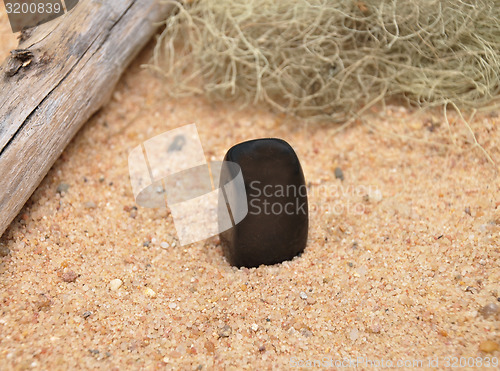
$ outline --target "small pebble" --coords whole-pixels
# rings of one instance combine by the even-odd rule
[[[84,207],[88,209],[95,209],[97,206],[94,201],[84,202]]]
[[[467,286],[465,289],[465,292],[472,293],[470,294],[475,294],[477,293],[477,289],[471,286]]]
[[[169,306],[170,309],[176,309],[177,308],[177,304],[175,303],[170,303]]]
[[[308,303],[306,304],[313,305],[316,303],[316,299],[312,297],[308,297],[306,301]]]
[[[167,242],[162,242],[160,245],[161,248],[166,249],[170,246],[169,245]]]
[[[380,189],[377,189],[375,190],[369,194],[370,199],[374,202],[380,202],[383,198],[382,191],[381,193]]]
[[[41,310],[48,310],[50,307],[52,303],[50,299],[45,295],[43,294],[39,294],[38,296],[38,300],[34,302],[35,307],[40,311]]]
[[[110,281],[109,286],[110,290],[112,291],[116,291],[122,286],[123,282],[121,279],[114,279]]]
[[[171,352],[170,353],[170,357],[174,359],[177,359],[181,357],[182,355],[182,353],[178,350],[176,349]],[[183,350],[185,350],[184,347]]]
[[[336,167],[334,171],[334,174],[336,179],[340,179],[342,182],[344,179],[344,175],[342,169],[340,167]]]
[[[152,298],[156,297],[156,295],[155,290],[154,292],[151,288],[147,288],[144,290],[144,294],[148,297]]]
[[[399,303],[403,305],[408,307],[412,307],[414,305],[414,301],[409,297],[406,295],[399,299]]]
[[[498,315],[500,312],[500,306],[494,303],[490,303],[481,308],[479,312],[485,318],[489,318],[487,317]]]
[[[57,187],[56,192],[60,194],[64,192],[65,194],[69,190],[70,186],[69,184],[62,182]]]
[[[486,340],[488,341],[483,341],[479,346],[479,350],[485,353],[492,353],[495,351],[496,351],[500,350],[500,346],[497,342],[490,340]]]
[[[2,244],[0,244],[0,257],[4,257],[8,255],[9,255],[10,251],[10,249],[6,246]]]
[[[99,182],[101,182],[101,183],[105,181],[105,177],[104,176],[100,176],[99,178]]]
[[[208,340],[207,340],[204,345],[204,346],[208,353],[214,353],[215,349],[215,347],[214,343]]]
[[[259,326],[255,323],[251,325],[251,329],[255,332],[258,330]]]
[[[306,300],[308,297],[306,293],[304,292],[300,292],[299,295],[301,299]]]
[[[352,329],[349,333],[349,337],[351,341],[354,341],[358,339],[359,337],[359,331],[356,329]]]
[[[150,241],[147,241],[143,242],[143,244],[144,247],[149,247],[149,246],[151,242]]]
[[[360,277],[364,277],[366,275],[368,271],[366,267],[364,266],[360,266],[362,267],[359,267],[356,271]]]
[[[218,333],[219,337],[228,337],[230,336],[232,332],[232,328],[228,325],[226,324],[220,329]]]
[[[63,273],[62,278],[63,281],[68,283],[75,282],[78,276],[74,271],[73,271],[70,270]]]
[[[381,327],[379,323],[373,323],[370,328],[371,332],[375,334],[377,334],[381,332]]]
[[[84,319],[86,319],[92,315],[92,312],[90,311],[85,311],[82,315]]]
[[[130,217],[135,219],[137,215],[138,211],[138,208],[136,206],[132,206],[131,210],[129,215]]]
[[[314,335],[313,334],[312,331],[308,328],[302,328],[301,331],[302,335],[306,337],[310,337]]]

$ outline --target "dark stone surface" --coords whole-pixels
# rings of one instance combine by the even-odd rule
[[[280,139],[258,139],[241,143],[232,147],[227,153],[223,161],[230,161],[239,165],[244,180],[247,204],[227,203],[222,200],[221,205],[230,209],[233,215],[239,211],[230,207],[248,207],[248,213],[240,222],[220,234],[224,253],[230,263],[239,267],[255,267],[262,264],[269,265],[289,260],[301,253],[305,249],[308,233],[308,210],[307,191],[301,165],[292,147],[286,142]],[[228,183],[236,175],[222,169],[220,181],[221,187],[226,185],[224,192],[225,201],[228,201]]]

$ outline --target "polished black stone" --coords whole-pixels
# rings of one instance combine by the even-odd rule
[[[269,265],[289,260],[302,252],[306,247],[308,232],[308,210],[307,191],[301,165],[292,147],[286,142],[280,139],[258,139],[237,144],[228,151],[224,159],[240,166],[246,193],[246,202],[228,202],[228,197],[235,197],[236,191],[230,182],[236,175],[233,168],[222,169],[220,181],[225,197],[220,199],[219,206],[228,207],[233,215],[241,215],[246,207],[249,211],[242,220],[231,228],[220,233],[220,237],[224,253],[230,264],[240,267],[255,267],[262,264]]]

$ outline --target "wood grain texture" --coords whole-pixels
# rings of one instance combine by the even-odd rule
[[[108,100],[119,78],[127,66],[155,32],[161,21],[165,20],[172,8],[155,0],[123,0],[117,1],[81,0],[79,4],[69,13],[48,23],[41,25],[22,35],[18,49],[0,66],[0,236],[29,198],[64,149],[83,124]]]

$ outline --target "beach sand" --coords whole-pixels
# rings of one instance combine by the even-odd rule
[[[167,85],[140,66],[151,58],[152,42],[122,77],[110,102],[84,126],[58,160],[2,238],[2,250],[11,252],[0,259],[0,370],[133,369],[239,370],[244,369],[287,369],[313,361],[356,362],[359,369],[373,369],[370,364],[398,365],[446,368],[446,362],[493,369],[493,357],[500,357],[500,314],[491,303],[500,306],[500,184],[495,168],[474,141],[466,125],[451,113],[450,132],[438,111],[419,113],[397,105],[376,109],[346,128],[331,124],[306,124],[258,106],[237,111],[233,104],[213,104],[198,96],[175,101],[166,94]],[[275,137],[287,140],[298,153],[308,185],[310,212],[309,240],[305,252],[291,262],[251,269],[236,269],[225,262],[218,237],[185,246],[179,244],[170,211],[137,207],[133,196],[128,173],[128,154],[133,148],[157,134],[195,122],[208,160],[221,160],[231,145],[254,138]],[[497,164],[500,160],[499,117],[495,112],[478,115],[471,124],[472,133]],[[17,43],[2,12],[0,19],[0,56],[3,60]],[[334,177],[337,166],[343,171],[344,181]]]

